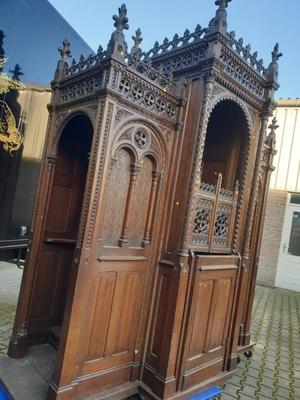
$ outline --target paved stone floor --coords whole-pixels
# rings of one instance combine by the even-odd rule
[[[272,289],[257,287],[256,292],[253,312],[252,333],[252,338],[256,343],[252,358],[248,360],[243,357],[235,375],[223,388],[223,393],[218,399],[225,400],[239,399],[246,400],[256,399],[293,400],[300,400],[300,293],[279,289]],[[0,262],[0,353],[5,353],[11,331],[22,272],[15,265]]]
[[[21,270],[14,264],[2,262],[0,260],[0,353],[5,354],[9,338],[11,334],[12,327],[15,314],[16,307],[22,274],[22,270]]]

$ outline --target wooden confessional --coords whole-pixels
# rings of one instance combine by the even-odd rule
[[[235,34],[227,32],[227,0],[222,0],[208,28],[197,26],[194,32],[188,31],[146,52],[141,51],[141,32],[137,29],[132,50],[128,51],[123,31],[128,28],[127,8],[123,4],[114,18],[116,28],[105,51],[100,48],[97,53],[69,64],[70,43],[65,39],[52,85],[53,95],[49,110],[49,124],[27,258],[9,354],[13,358],[24,357],[29,346],[50,342],[57,349],[57,360],[47,399],[124,398],[138,392],[142,397],[156,399],[183,399],[210,385],[222,382],[235,372],[239,353],[251,349],[249,329],[266,196],[274,151],[274,121],[267,136],[268,119],[274,108],[273,95],[277,87],[279,48],[275,46],[269,67],[265,68]]]

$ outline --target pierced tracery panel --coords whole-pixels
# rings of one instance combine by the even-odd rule
[[[197,203],[196,216],[194,220],[194,224],[192,236],[192,244],[198,248],[202,251],[209,251],[209,233],[211,225],[212,217],[212,213],[214,204],[213,201],[202,198],[199,198]]]
[[[194,223],[192,233],[191,247],[194,251],[216,253],[231,253],[233,229],[234,225],[238,194],[237,190],[231,191],[227,189],[221,188],[222,177],[220,173],[217,186],[204,183],[200,184]]]

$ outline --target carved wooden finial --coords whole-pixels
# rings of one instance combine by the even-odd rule
[[[20,76],[24,75],[19,64],[16,64],[13,70],[9,70],[13,75],[13,79],[18,80],[16,81],[20,81]]]
[[[278,62],[279,58],[283,56],[283,53],[279,52],[279,43],[276,43],[272,52],[272,64],[274,64]]]
[[[216,11],[215,17],[210,21],[208,30],[206,36],[217,33],[218,32],[224,35],[226,35],[227,31],[227,13],[226,8],[228,7],[228,3],[233,0],[215,0],[215,4],[219,7]]]
[[[135,37],[133,34],[132,39],[134,41],[134,45],[131,50],[131,54],[134,54],[141,53],[141,49],[140,47],[141,43],[143,40],[141,30],[142,29],[138,28],[135,33]]]
[[[232,1],[233,0],[216,0],[215,3],[218,7],[219,5],[219,9],[224,9],[228,7],[228,3]]]
[[[114,25],[116,29],[112,34],[109,42],[107,48],[107,55],[108,57],[112,56],[120,60],[124,61],[127,54],[127,45],[123,31],[124,29],[129,29],[127,13],[127,9],[125,4],[122,4],[118,9],[118,15],[113,15]]]
[[[278,59],[284,55],[280,52],[279,51],[279,45],[277,42],[272,52],[272,60],[268,67],[267,72],[267,76],[269,81],[272,81],[277,82],[278,80]]]
[[[270,131],[266,139],[266,145],[273,150],[275,149],[276,143],[276,131],[279,126],[277,123],[277,120],[275,116],[272,120],[272,121],[268,128],[270,129]]]
[[[125,4],[122,4],[121,7],[118,8],[118,15],[113,15],[114,25],[116,27],[116,31],[121,32],[123,32],[124,29],[129,29],[127,13],[127,9]]]
[[[62,60],[67,62],[68,58],[72,57],[71,56],[70,42],[69,42],[67,38],[62,42],[63,44],[64,45],[60,48],[58,48],[59,54],[60,52],[61,60]]]

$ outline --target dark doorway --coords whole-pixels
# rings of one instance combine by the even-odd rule
[[[44,235],[39,259],[38,274],[32,305],[31,321],[30,325],[33,331],[38,331],[45,339],[45,335],[56,346],[60,328],[63,320],[65,305],[68,291],[72,289],[69,284],[75,265],[73,259],[77,238],[87,173],[93,130],[90,120],[85,115],[81,114],[73,117],[66,125],[59,141],[57,155],[47,210]]]

